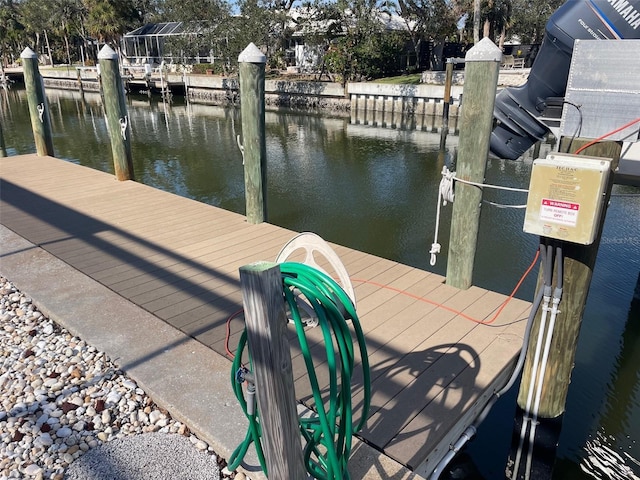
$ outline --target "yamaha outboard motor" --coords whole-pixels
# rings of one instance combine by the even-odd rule
[[[548,129],[538,118],[550,101],[564,96],[568,78],[574,42],[575,39],[640,39],[640,0],[568,0],[549,18],[543,42],[529,74],[528,80],[523,86],[503,89],[497,96],[494,111],[494,117],[498,122],[492,133],[490,146],[492,153],[502,158],[516,159],[547,133]],[[640,52],[638,57],[629,61],[640,61]]]

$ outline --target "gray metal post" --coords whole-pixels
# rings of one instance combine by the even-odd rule
[[[106,44],[100,51],[98,55],[102,88],[104,96],[104,104],[108,128],[111,142],[115,173],[117,180],[134,180],[134,174],[131,150],[131,131],[122,81],[119,70],[117,53]]]
[[[465,58],[464,104],[460,118],[459,150],[456,170],[458,179],[482,183],[484,179],[493,119],[493,114],[499,69],[502,53],[498,47],[488,38],[484,38],[468,51]],[[446,283],[458,288],[466,289],[471,286],[474,260],[478,234],[482,193],[480,188],[460,182],[456,182],[454,203],[452,215]]]
[[[265,72],[266,56],[251,42],[238,57],[239,67],[243,145],[246,210],[247,222],[255,224],[265,222],[267,217],[266,188],[266,150],[265,127]]]
[[[27,46],[21,54],[21,57],[23,65],[24,79],[28,102],[32,128],[37,152],[38,156],[54,156],[54,152],[51,129],[51,123],[48,104],[41,75],[39,71],[37,54]]]

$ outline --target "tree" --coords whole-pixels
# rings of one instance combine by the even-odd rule
[[[431,40],[436,41],[440,41],[453,36],[454,38],[457,30],[456,23],[457,19],[453,8],[447,0],[398,0],[398,13],[404,21],[414,49],[416,57],[416,69],[419,70],[423,67],[420,63],[420,51],[423,42]]]
[[[135,27],[140,25],[142,18],[141,12],[137,8],[136,3],[132,0],[83,0],[84,6],[87,12],[87,16],[84,24],[88,32],[96,38],[102,43],[109,43],[118,48],[118,40],[120,36]]]
[[[83,18],[84,13],[84,9],[80,0],[49,0],[52,7],[51,27],[54,33],[63,39],[64,43],[64,49],[68,65],[72,63],[71,54],[70,41],[71,37],[79,35],[80,31],[77,27],[76,19]]]
[[[518,37],[522,43],[540,43],[543,38],[546,24],[549,18],[564,2],[564,0],[513,0],[513,5],[511,19],[509,27],[509,33]],[[536,12],[536,15],[531,15],[531,12]]]
[[[3,25],[0,29],[0,61],[4,66],[15,61],[25,34],[25,29],[21,21],[17,5],[15,1],[11,0],[0,0],[0,25]]]
[[[487,0],[482,11],[482,18],[484,19],[483,36],[491,38],[502,49],[505,40],[506,32],[510,20],[512,5],[511,7],[512,0]]]
[[[229,41],[239,35],[237,27],[237,22],[231,15],[231,6],[224,0],[165,0],[161,10],[161,18],[166,21],[178,21],[183,22],[183,34],[169,39],[164,45],[174,52],[181,54],[182,62],[187,63],[187,57],[196,57],[206,52],[206,56],[211,55],[215,58],[223,58],[224,71],[228,73],[231,57],[228,52]],[[235,52],[236,58],[239,52]]]
[[[342,77],[342,82],[379,77],[398,70],[397,59],[401,56],[406,39],[404,32],[387,29],[392,11],[390,4],[373,0],[338,0],[336,7],[337,18],[335,32],[337,36],[332,42],[325,56],[325,61],[332,72],[337,73]]]
[[[480,21],[483,26],[483,33],[497,43],[502,44],[502,42],[510,37],[517,37],[522,43],[538,43],[542,41],[546,23],[551,15],[566,0],[481,0],[480,5]],[[472,28],[471,22],[473,18],[474,0],[451,0],[452,7],[464,22],[464,35],[469,39]]]
[[[274,66],[285,67],[284,59],[286,51],[295,29],[295,22],[290,12],[299,0],[261,0],[262,6],[268,14],[269,23],[271,24],[271,35],[268,52],[272,56],[276,56]]]
[[[266,55],[270,61],[277,47],[275,37],[279,36],[282,20],[279,14],[270,9],[270,5],[257,0],[242,0],[238,2],[240,14],[236,19],[237,23],[237,27],[230,39],[230,49],[236,49],[238,54],[251,42],[260,47],[266,50]]]
[[[31,40],[30,42],[37,54],[41,54],[41,36],[45,31],[50,30],[51,26],[52,11],[51,4],[44,0],[25,0],[19,3],[19,10],[21,22],[25,28],[25,32]]]

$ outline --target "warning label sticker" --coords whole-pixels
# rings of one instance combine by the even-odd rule
[[[576,203],[543,198],[540,210],[540,219],[543,220],[574,227],[577,225],[577,221],[580,205]]]

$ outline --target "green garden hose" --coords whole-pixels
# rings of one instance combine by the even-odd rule
[[[306,469],[312,477],[322,480],[341,480],[349,478],[347,463],[350,455],[353,435],[363,427],[367,419],[370,402],[370,377],[368,359],[364,337],[354,306],[345,292],[331,277],[316,269],[300,263],[289,262],[280,264],[282,274],[284,298],[288,305],[307,370],[314,401],[313,414],[309,417],[299,418],[300,431],[306,442],[303,454]],[[267,473],[264,455],[261,444],[261,430],[258,413],[249,396],[253,396],[253,391],[249,387],[246,399],[242,386],[244,380],[252,378],[250,357],[248,369],[242,366],[242,359],[247,340],[246,329],[241,336],[232,366],[231,378],[234,391],[243,410],[249,421],[249,425],[245,439],[230,456],[228,470],[235,470],[241,463],[250,445],[254,443],[261,468]],[[313,308],[323,335],[326,353],[325,364],[329,378],[328,397],[324,401],[305,330],[295,296],[299,292]],[[350,318],[360,354],[364,392],[362,416],[356,425],[353,419],[351,381],[355,364],[355,358],[352,332],[347,322]]]

